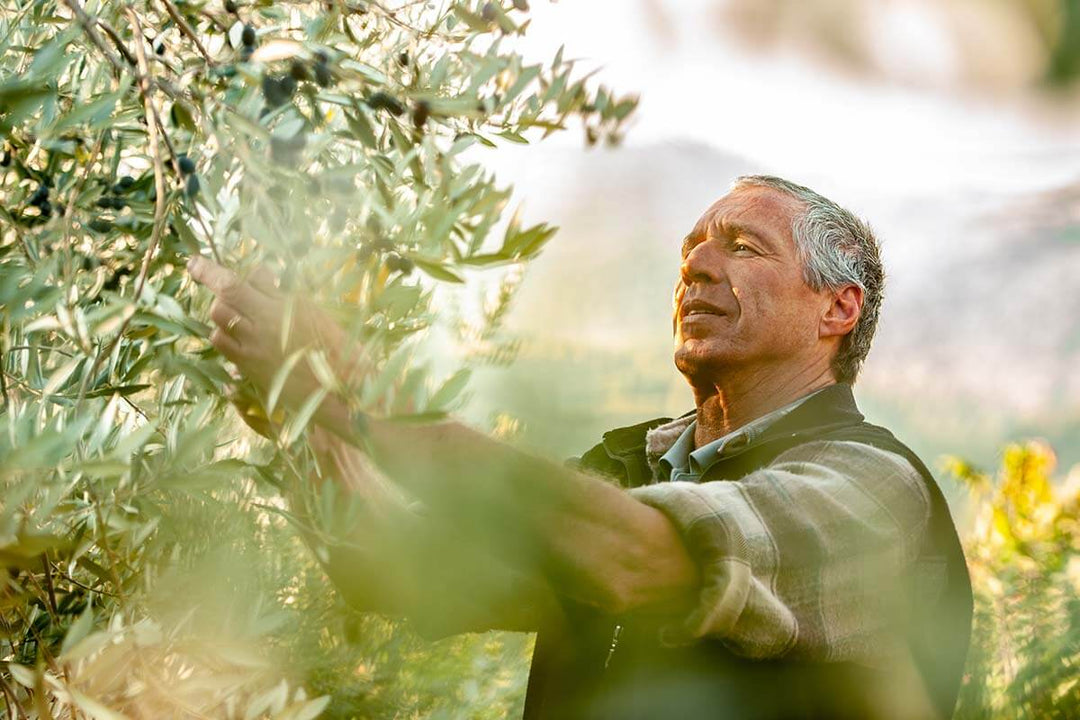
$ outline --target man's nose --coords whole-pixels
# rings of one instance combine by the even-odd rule
[[[713,241],[703,241],[694,246],[684,259],[680,267],[680,276],[684,285],[689,286],[694,283],[721,283],[723,271],[721,254]]]

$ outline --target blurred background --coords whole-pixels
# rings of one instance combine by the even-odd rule
[[[508,323],[523,339],[516,364],[486,372],[470,410],[475,420],[488,421],[496,408],[509,411],[526,445],[563,455],[580,454],[608,428],[692,409],[692,397],[672,364],[670,306],[681,240],[705,208],[741,173],[775,173],[811,187],[869,219],[882,240],[889,283],[879,333],[855,392],[866,415],[890,427],[933,465],[946,452],[992,468],[1004,443],[1021,438],[1046,437],[1065,468],[1080,460],[1080,99],[1080,3],[1073,0],[818,0],[590,0],[558,3],[535,2],[525,51],[536,60],[550,59],[562,43],[568,56],[601,70],[604,83],[642,95],[635,123],[620,147],[591,146],[572,132],[537,145],[485,151],[483,160],[514,186],[526,221],[551,220],[562,229],[525,278]],[[946,483],[945,491],[955,498],[959,487]]]

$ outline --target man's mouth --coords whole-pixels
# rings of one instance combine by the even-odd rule
[[[716,316],[725,315],[726,313],[718,307],[701,300],[691,300],[683,302],[680,312],[680,317],[684,319],[696,316],[714,315]]]

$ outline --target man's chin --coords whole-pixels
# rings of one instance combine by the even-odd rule
[[[674,364],[681,373],[689,378],[717,372],[730,365],[733,358],[727,353],[709,343],[698,340],[686,340],[674,351]]]

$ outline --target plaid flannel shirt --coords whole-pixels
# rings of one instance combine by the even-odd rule
[[[767,466],[734,481],[708,481],[708,464],[741,447],[807,399],[809,395],[693,452],[693,415],[654,428],[647,436],[646,452],[654,472],[654,483],[630,491],[637,499],[661,510],[673,521],[701,569],[703,581],[695,610],[680,622],[664,629],[666,644],[685,644],[704,637],[718,638],[738,654],[755,659],[784,657],[818,661],[851,661],[878,667],[894,662],[907,653],[896,629],[906,614],[904,587],[916,586],[931,600],[944,584],[944,565],[940,558],[921,555],[932,502],[919,472],[903,456],[862,443],[846,441],[812,441],[788,449]],[[807,562],[801,550],[810,538],[826,555]]]

